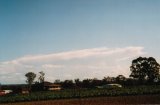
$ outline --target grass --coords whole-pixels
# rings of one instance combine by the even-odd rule
[[[160,98],[160,85],[156,86],[146,86],[128,87],[121,88],[105,89],[95,89],[97,88],[91,89],[80,89],[76,90],[74,89],[70,89],[58,91],[48,91],[36,92],[32,92],[32,93],[27,95],[19,94],[9,95],[0,97],[0,103],[9,103],[24,102],[43,101],[52,100],[69,99],[74,99],[79,98],[84,100],[79,102],[84,102],[86,98],[87,99],[93,97],[118,97],[118,95],[120,99],[120,97],[124,97],[124,100],[122,99],[124,102],[128,99],[125,99],[125,95],[126,97],[135,96],[142,95],[151,96],[153,95],[158,96],[156,95],[157,93]],[[146,98],[148,99],[147,96]],[[136,98],[139,99],[141,98]],[[156,97],[155,99],[157,99]]]
[[[129,104],[160,104],[160,94],[158,95],[145,95],[129,96],[124,96],[108,97],[103,97],[89,98],[73,99],[68,99],[54,100],[40,101],[26,102],[12,103],[4,104],[0,104],[1,105],[120,105],[124,104],[122,105]]]

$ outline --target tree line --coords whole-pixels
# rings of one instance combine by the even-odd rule
[[[96,86],[101,86],[107,84],[116,83],[120,84],[124,86],[130,86],[143,85],[147,85],[160,84],[160,65],[156,60],[155,58],[151,57],[138,57],[138,58],[133,60],[131,65],[130,68],[131,73],[129,76],[129,78],[126,78],[126,77],[122,75],[118,75],[117,77],[105,77],[101,80],[97,79],[98,78],[90,79],[86,79],[82,80],[78,79],[72,80],[66,80],[62,81],[58,80],[58,79],[54,81],[54,83],[59,84],[64,88],[93,88]],[[25,74],[25,75],[27,79],[26,81],[30,90],[33,86],[33,90],[41,90],[42,84],[44,83],[45,77],[45,73],[42,71],[38,73],[40,74],[38,80],[39,81],[34,82],[35,78],[36,78],[36,74],[32,72],[29,72]]]

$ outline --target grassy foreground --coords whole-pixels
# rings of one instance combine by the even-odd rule
[[[125,96],[109,97],[102,97],[90,98],[74,99],[69,99],[53,100],[41,101],[25,102],[16,103],[0,104],[1,105],[111,105],[130,104],[134,105],[132,104],[160,104],[160,94],[158,95],[146,95],[130,96]]]
[[[72,99],[81,98],[82,99],[86,98],[86,99],[90,97],[110,97],[121,96],[119,97],[128,96],[129,96],[148,95],[156,95],[156,94],[160,95],[160,85],[157,86],[146,86],[128,87],[121,88],[105,89],[95,89],[97,88],[91,89],[83,89],[77,90],[71,89],[67,90],[55,91],[50,91],[34,92],[30,93],[32,94],[25,95],[19,94],[3,96],[0,97],[0,103],[8,103],[23,102],[40,101],[52,100],[63,99]]]

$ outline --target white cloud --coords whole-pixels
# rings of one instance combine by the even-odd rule
[[[43,70],[46,74],[46,76],[45,74],[46,80],[52,81],[53,82],[55,78],[56,79],[63,79],[61,80],[67,79],[82,78],[80,79],[87,78],[94,78],[94,77],[98,78],[102,78],[105,76],[115,76],[119,74],[122,74],[126,76],[129,74],[129,67],[133,58],[144,55],[146,53],[143,51],[143,47],[135,47],[115,48],[109,48],[103,47],[101,48],[97,48],[78,50],[65,52],[49,54],[42,55],[26,56],[9,61],[3,62],[0,63],[0,82],[3,83],[24,83],[25,81],[24,82],[25,77],[24,76],[26,72],[32,71],[36,73]],[[4,77],[6,77],[5,81]],[[18,78],[15,77],[18,76]]]
[[[47,69],[52,69],[61,68],[65,67],[63,65],[59,65],[49,64],[46,64],[42,65],[42,68]]]

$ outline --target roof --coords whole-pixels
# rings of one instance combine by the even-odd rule
[[[43,84],[45,86],[56,86],[57,87],[62,85],[52,83],[50,82],[45,81]]]
[[[53,84],[53,83],[45,81],[44,83],[43,81],[43,85],[49,85]]]
[[[0,92],[6,92],[4,90],[0,90]]]
[[[22,91],[28,91],[30,90],[26,88],[22,88]]]
[[[111,86],[122,87],[122,85],[118,84],[107,84],[102,86]]]

